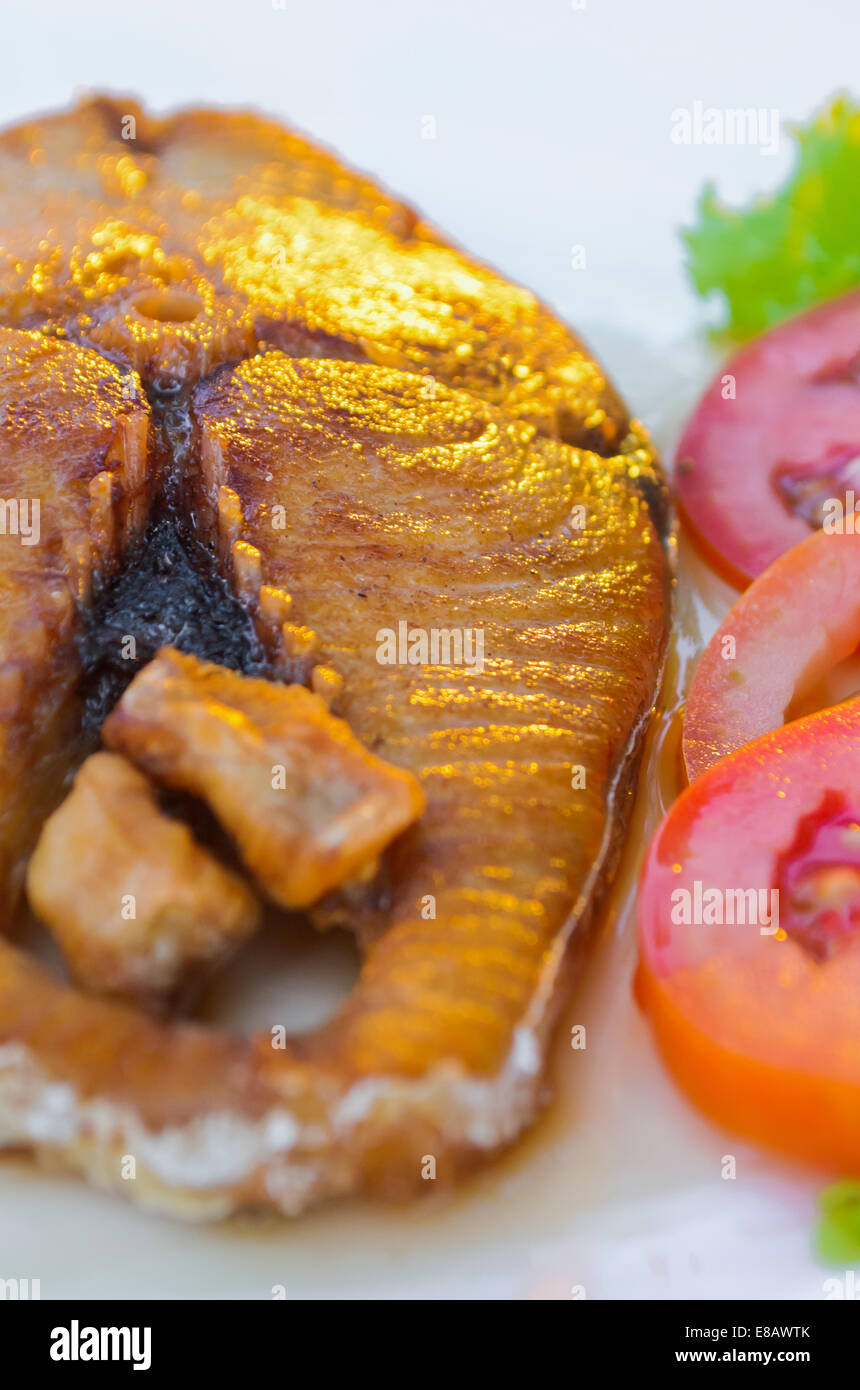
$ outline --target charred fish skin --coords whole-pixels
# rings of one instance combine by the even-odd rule
[[[222,572],[255,625],[273,675],[323,690],[365,745],[419,778],[428,802],[425,817],[388,852],[389,902],[367,902],[369,952],[355,993],[327,1027],[275,1049],[268,1031],[250,1042],[90,998],[52,980],[40,965],[0,942],[0,1143],[27,1147],[137,1201],[187,1217],[214,1218],[257,1205],[292,1213],[339,1193],[422,1193],[421,1157],[433,1153],[442,1185],[516,1137],[534,1113],[569,949],[582,939],[622,835],[638,744],[662,668],[667,588],[665,486],[652,448],[585,347],[534,298],[454,249],[411,210],[300,137],[254,115],[190,111],[159,122],[125,100],[100,99],[0,135],[0,318],[16,338],[62,334],[153,394],[192,392],[191,516],[217,547]],[[36,751],[25,747],[6,813],[21,817]],[[107,538],[114,490],[95,485],[95,531]],[[61,746],[67,731],[50,708],[43,722]],[[136,1155],[137,1182],[122,1181],[121,1158]],[[143,511],[158,485],[150,452]],[[407,662],[398,660],[400,624],[406,624]],[[418,632],[416,662],[408,660],[409,632]]]

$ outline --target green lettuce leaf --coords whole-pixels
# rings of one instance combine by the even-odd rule
[[[738,339],[749,338],[790,315],[860,284],[860,108],[848,96],[840,96],[813,118],[807,127],[788,127],[798,146],[795,166],[785,185],[772,196],[761,198],[745,209],[732,209],[720,204],[712,184],[704,189],[698,207],[698,225],[681,233],[689,251],[689,270],[696,289],[704,296],[716,291],[724,296],[727,314],[722,328]]]
[[[816,1242],[819,1254],[826,1262],[848,1266],[860,1262],[860,1182],[847,1180],[832,1185],[822,1192],[819,1199],[820,1216]]]

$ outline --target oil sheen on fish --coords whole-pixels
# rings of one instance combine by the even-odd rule
[[[555,1009],[619,850],[640,740],[663,664],[667,592],[665,489],[652,448],[585,347],[532,296],[453,248],[411,210],[300,137],[252,115],[194,111],[155,121],[129,101],[95,99],[65,115],[33,122],[0,136],[0,320],[17,343],[60,334],[150,396],[156,428],[149,438],[146,505],[159,509],[168,489],[182,525],[209,549],[251,623],[268,679],[310,684],[373,754],[415,776],[427,801],[423,816],[387,849],[380,872],[354,892],[330,895],[315,915],[353,927],[366,953],[357,986],[329,1024],[274,1047],[271,1028],[248,1040],[87,997],[8,944],[0,944],[0,1143],[28,1147],[134,1199],[188,1216],[221,1216],[250,1205],[296,1212],[324,1198],[361,1190],[400,1195],[425,1190],[421,1162],[432,1153],[441,1184],[515,1138],[535,1112]],[[117,558],[126,552],[120,483],[83,528],[115,526]],[[21,576],[25,593],[48,565],[75,574],[62,539]],[[14,818],[27,803],[26,752],[3,811]],[[71,450],[86,438],[89,396],[63,428]],[[1,537],[2,582],[14,585],[17,554]],[[136,1182],[122,1181],[121,1158],[136,1155]],[[10,739],[18,736],[13,705],[3,709]],[[0,451],[3,489],[16,476]],[[80,614],[92,600],[85,585],[75,599]]]

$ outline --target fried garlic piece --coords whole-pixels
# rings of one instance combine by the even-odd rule
[[[344,721],[331,715],[323,699],[305,688],[246,677],[166,647],[138,674],[103,727],[105,744],[123,753],[156,780],[204,799],[235,842],[243,862],[274,901],[288,908],[307,908],[332,889],[368,869],[382,849],[424,811],[424,796],[414,776],[377,758],[362,745]]]
[[[200,966],[217,963],[251,935],[259,925],[260,905],[251,889],[237,875],[221,866],[195,839],[188,826],[162,812],[150,781],[121,756],[101,751],[88,758],[78,772],[71,793],[46,822],[27,871],[27,889],[31,907],[53,933],[76,980],[90,992],[152,1005],[167,1001]]]

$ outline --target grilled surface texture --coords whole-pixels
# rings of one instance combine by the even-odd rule
[[[368,948],[360,980],[338,1015],[321,1030],[274,1047],[271,1030],[247,1041],[91,999],[64,986],[10,946],[0,946],[0,1138],[64,1161],[134,1198],[188,1215],[219,1216],[252,1204],[294,1212],[324,1197],[361,1189],[396,1194],[421,1190],[421,1157],[432,1152],[442,1182],[514,1137],[532,1115],[569,944],[583,934],[618,847],[635,753],[662,665],[667,585],[663,485],[650,445],[582,344],[534,298],[452,248],[409,209],[301,138],[255,116],[193,111],[155,122],[129,102],[97,100],[0,136],[0,318],[19,345],[67,335],[53,350],[101,361],[106,375],[143,381],[159,415],[167,395],[189,413],[171,460],[166,429],[148,457],[143,505],[181,468],[186,519],[209,546],[256,628],[271,679],[310,683],[371,751],[417,777],[427,801],[424,816],[387,850],[382,872],[359,892],[327,900],[322,918],[349,921]],[[75,591],[69,624],[89,600],[71,540],[111,534],[121,555],[135,488],[97,483],[85,519],[61,508],[55,569]],[[63,432],[71,452],[84,449],[95,393],[91,388]],[[5,788],[4,816],[26,814],[28,753]],[[8,536],[2,539],[3,583],[18,583]],[[27,593],[49,559],[41,552],[20,583]],[[137,1182],[121,1182],[120,1159],[136,1155]],[[45,725],[60,742],[67,732],[50,713]],[[431,641],[447,633],[444,660]],[[70,645],[65,674],[77,676]]]

